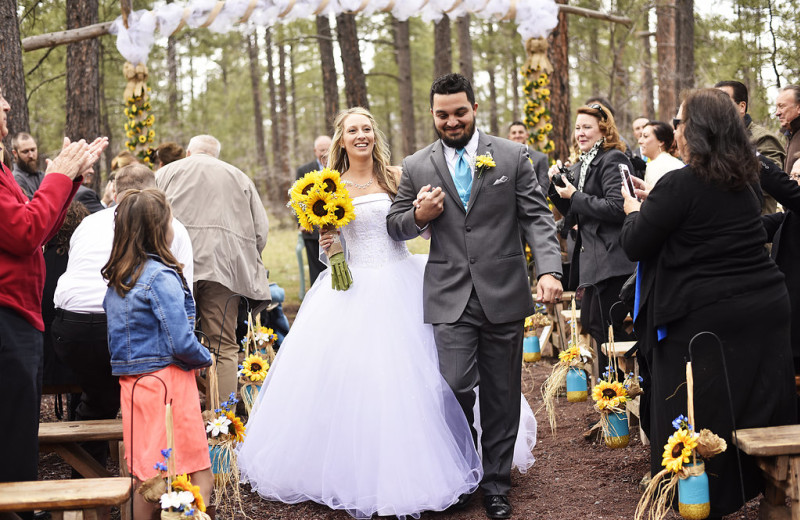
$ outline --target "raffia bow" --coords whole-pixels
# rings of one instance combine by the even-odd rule
[[[143,99],[146,98],[147,87],[146,82],[148,75],[147,67],[141,63],[134,66],[131,62],[126,62],[123,67],[123,73],[127,80],[127,83],[123,95],[126,102],[132,98],[141,96]]]
[[[525,65],[528,68],[532,71],[540,70],[540,71],[548,74],[552,74],[553,68],[547,56],[548,44],[546,38],[531,38],[526,41],[525,48],[526,46],[527,59]]]

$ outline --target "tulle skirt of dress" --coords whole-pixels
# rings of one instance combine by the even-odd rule
[[[242,479],[265,498],[290,503],[310,500],[346,511],[356,518],[368,518],[374,514],[419,517],[420,512],[443,510],[455,502],[461,494],[475,491],[483,474],[466,420],[455,398],[439,372],[431,326],[423,324],[421,290],[424,257],[412,256],[379,268],[351,268],[354,283],[348,291],[333,291],[326,271],[309,292],[265,382],[247,426],[247,437],[239,450],[238,461]]]

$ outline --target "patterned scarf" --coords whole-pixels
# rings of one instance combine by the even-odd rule
[[[581,164],[579,180],[577,190],[582,192],[587,172],[590,165],[604,143],[604,138],[600,138],[593,146],[590,150],[580,155],[579,160]]]

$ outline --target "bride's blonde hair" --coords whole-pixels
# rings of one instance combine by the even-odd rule
[[[353,107],[342,111],[337,114],[334,124],[334,134],[328,156],[328,168],[334,169],[342,173],[346,172],[350,167],[348,157],[343,145],[344,121],[349,115],[363,115],[368,119],[373,130],[374,144],[372,156],[373,162],[373,172],[379,185],[393,197],[397,193],[398,181],[388,168],[390,163],[390,152],[384,135],[377,126],[375,119],[369,111],[361,107]]]

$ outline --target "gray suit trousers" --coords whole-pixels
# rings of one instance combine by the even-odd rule
[[[489,323],[474,288],[464,311],[456,323],[432,324],[439,357],[440,371],[454,393],[466,416],[477,444],[476,431],[472,426],[474,418],[475,386],[480,384],[481,442],[484,475],[481,487],[486,495],[507,495],[511,486],[510,474],[520,415],[521,375],[523,324],[522,320],[498,324]]]

